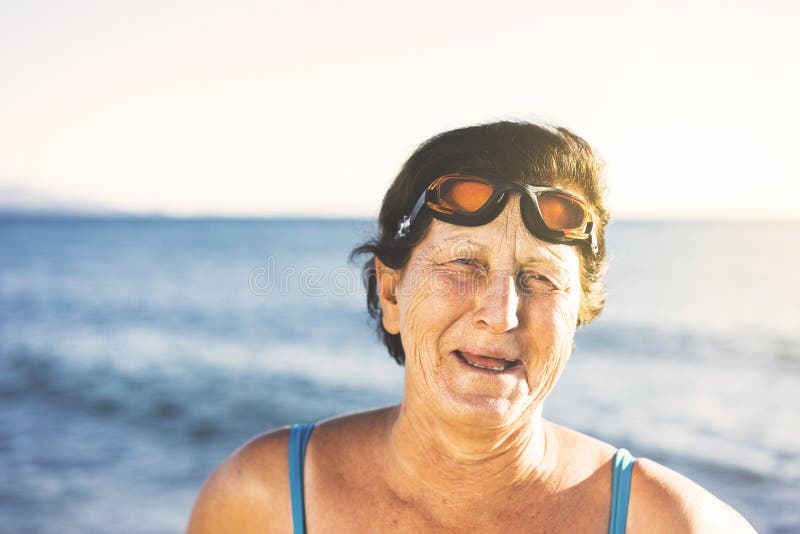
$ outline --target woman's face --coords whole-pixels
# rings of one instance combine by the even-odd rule
[[[540,241],[529,232],[519,214],[519,195],[512,195],[502,213],[490,223],[479,227],[462,227],[434,220],[425,237],[413,250],[408,263],[399,272],[388,269],[378,262],[380,294],[385,328],[392,333],[400,333],[406,356],[406,395],[438,411],[440,416],[461,418],[466,422],[496,425],[515,420],[525,411],[535,409],[553,388],[572,350],[581,293],[578,252],[575,247]]]

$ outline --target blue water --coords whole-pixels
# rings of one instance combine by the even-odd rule
[[[268,428],[399,401],[403,374],[378,343],[368,322],[357,269],[346,262],[347,252],[373,230],[368,221],[32,219],[0,219],[0,531],[55,533],[150,533],[183,531],[197,490],[211,469],[245,440]],[[607,308],[599,320],[578,332],[576,352],[545,408],[546,417],[660,462],[692,478],[742,512],[762,533],[800,532],[800,281],[800,223],[622,223],[611,224],[608,235],[612,257]]]

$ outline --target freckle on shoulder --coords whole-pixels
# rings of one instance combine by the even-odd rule
[[[648,458],[637,457],[632,471],[631,488],[627,524],[627,531],[632,534],[639,532],[682,533],[692,532],[705,533],[733,533],[752,534],[756,531],[736,510],[688,478]],[[591,466],[606,462],[613,456],[616,447],[580,432],[547,421],[548,427],[565,449],[583,451],[584,465]]]
[[[246,443],[220,464],[205,481],[198,495],[190,521],[188,532],[192,534],[235,532],[280,532],[290,523],[287,455],[288,447],[288,428],[282,428],[258,436]]]
[[[753,527],[737,512],[727,504],[699,485],[682,475],[652,460],[640,457],[636,460],[632,474],[629,513],[627,524],[630,532],[650,531],[657,525],[661,532],[755,533]]]

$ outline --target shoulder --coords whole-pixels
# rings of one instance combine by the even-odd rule
[[[322,421],[317,424],[310,439],[306,455],[306,482],[312,489],[307,497],[311,500],[325,496],[350,480],[364,481],[384,461],[381,455],[382,443],[386,440],[394,407],[388,407],[344,415]]]
[[[627,526],[629,532],[659,532],[754,533],[754,528],[734,509],[696,483],[676,472],[652,460],[645,458],[637,458],[633,468],[631,482],[631,493]]]
[[[632,468],[630,497],[627,524],[627,532],[634,534],[638,532],[679,533],[755,533],[754,528],[734,509],[708,491],[686,477],[652,460],[638,456]],[[602,499],[610,498],[612,462],[618,448],[580,432],[549,422],[548,427],[565,451],[569,452],[567,461],[578,474],[578,478],[587,477],[590,472],[600,469],[604,474],[597,487]],[[606,500],[602,507],[608,507]]]
[[[292,526],[288,460],[289,427],[284,427],[260,435],[247,442],[219,465],[208,477],[199,491],[189,523],[187,534],[262,533],[291,531]],[[385,427],[386,418],[394,408],[389,407],[337,417],[317,423],[309,441],[305,461],[306,489],[315,483],[321,472],[336,473],[349,469],[354,472],[368,464],[365,458],[377,431]],[[306,505],[310,497],[307,493]]]
[[[359,449],[367,449],[376,437],[384,437],[388,429],[388,425],[398,410],[398,406],[387,406],[366,411],[356,412],[338,416],[321,421],[317,424],[314,430],[314,440],[317,444],[324,443],[328,450],[349,449],[354,446]],[[315,445],[310,443],[309,448]]]
[[[256,436],[241,447],[219,465],[208,477],[199,491],[191,516],[187,533],[192,534],[218,533],[283,532],[291,529],[291,509],[288,468],[288,452],[289,428],[285,427]]]

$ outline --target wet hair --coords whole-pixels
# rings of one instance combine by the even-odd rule
[[[410,212],[420,195],[434,179],[445,174],[454,173],[489,176],[498,181],[515,181],[527,184],[563,187],[575,190],[585,198],[592,212],[599,249],[595,256],[584,246],[579,247],[582,292],[577,325],[586,324],[599,315],[605,303],[606,295],[603,278],[608,264],[603,231],[610,218],[604,200],[605,183],[602,174],[602,162],[586,141],[565,128],[544,127],[528,122],[503,121],[456,129],[439,134],[421,144],[403,166],[384,196],[379,216],[377,234],[371,239],[355,248],[350,255],[351,261],[363,255],[368,255],[362,269],[363,280],[367,290],[367,306],[370,316],[375,320],[378,334],[397,363],[404,365],[405,354],[399,334],[391,334],[383,328],[374,261],[376,255],[388,268],[399,269],[406,264],[413,248],[424,236],[433,218],[425,210],[416,220],[408,236],[400,240],[394,239],[400,219]]]

